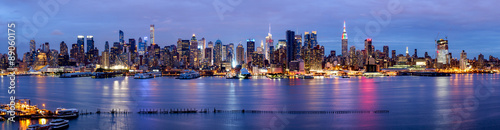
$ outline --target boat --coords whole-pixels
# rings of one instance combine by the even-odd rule
[[[78,109],[73,108],[69,109],[61,108],[57,108],[55,112],[57,118],[77,118],[79,114]]]
[[[299,75],[298,78],[301,79],[314,79],[314,77],[310,75]]]
[[[239,79],[238,75],[234,73],[227,73],[226,75],[226,79]]]
[[[155,77],[151,75],[153,74],[145,73],[138,73],[134,75],[134,79],[147,79]]]
[[[175,79],[193,79],[201,77],[199,76],[201,75],[197,72],[192,70],[193,71],[190,71],[180,74],[180,76]]]
[[[351,78],[349,76],[345,75],[343,76],[341,77],[343,78]]]
[[[51,129],[65,129],[69,127],[68,120],[60,119],[55,119],[53,120],[49,123],[51,127]]]
[[[27,129],[28,130],[49,130],[51,126],[50,124],[43,124],[45,125],[37,124],[32,124],[34,125],[29,125]]]
[[[238,74],[239,79],[250,79],[251,78],[251,74],[249,72],[246,68],[242,68],[244,69],[241,69],[241,71],[239,75]]]

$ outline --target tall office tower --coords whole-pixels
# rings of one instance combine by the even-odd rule
[[[292,61],[295,60],[296,54],[295,55],[295,50],[296,48],[294,44],[295,40],[295,32],[290,30],[287,30],[286,33],[286,41],[287,39],[286,46],[286,63],[283,64],[286,64],[286,68],[289,68],[288,64]]]
[[[318,45],[317,38],[317,31],[312,31],[311,34],[311,40],[310,38],[311,42],[311,47],[309,48],[312,48]]]
[[[204,50],[206,47],[206,40],[207,39],[203,38],[202,39],[198,41],[199,47],[197,48],[201,48],[201,57],[200,61],[203,61],[205,57],[205,50]]]
[[[351,46],[350,48],[349,55],[349,59],[348,57],[349,61],[349,66],[351,66],[355,68],[357,68],[358,64],[358,58],[356,52],[356,48],[355,46]]]
[[[105,43],[105,47],[104,52],[109,52],[109,42],[107,40]]]
[[[234,43],[230,43],[227,47],[227,54],[226,58],[229,59],[227,61],[231,62],[231,64],[235,56],[234,55]]]
[[[416,48],[413,56],[414,58],[418,58],[417,51],[417,50]]]
[[[242,44],[240,42],[236,49],[236,60],[238,65],[240,65],[244,64],[244,54],[245,56],[244,51],[244,49]]]
[[[154,28],[154,24],[153,24],[151,25],[150,26],[150,40],[152,45],[157,44],[155,42],[155,38],[154,34],[155,30]]]
[[[346,24],[344,20],[344,25],[342,37],[342,55],[343,57],[347,57],[348,55],[348,36],[346,32]]]
[[[477,69],[483,69],[483,68],[485,64],[485,62],[484,55],[481,54],[481,52],[478,56],[477,65]]]
[[[271,58],[269,54],[271,54],[273,50],[270,49],[270,46],[274,46],[274,45],[271,32],[271,26],[269,23],[269,29],[268,36],[266,36],[266,44],[265,49],[266,55],[265,53],[266,60],[272,59]]]
[[[373,56],[373,49],[372,40],[373,39],[369,38],[365,40],[365,50],[367,54],[367,58],[370,58],[368,57]]]
[[[308,47],[306,48],[311,48],[312,47],[311,40],[311,34],[308,32],[304,32],[304,45],[302,45]]]
[[[395,60],[396,58],[396,50],[392,50],[392,52],[391,59]]]
[[[129,38],[129,47],[128,45],[130,53],[136,53],[137,52],[136,43],[135,39],[131,38],[130,40]]]
[[[50,53],[50,46],[48,42],[44,42],[46,43],[42,46],[44,47],[43,52],[48,53]]]
[[[383,46],[383,52],[385,57],[383,58],[389,58],[389,46]]]
[[[145,46],[146,48],[144,41],[143,42],[142,37],[140,37],[138,41],[138,48],[137,46],[138,50],[137,48],[138,55],[143,56],[145,52]]]
[[[87,53],[90,53],[94,48],[94,43],[93,36],[89,35],[87,37]]]
[[[255,50],[255,39],[248,39],[247,42],[247,51],[246,51],[247,53],[246,58],[247,56],[246,60],[248,61],[246,61],[247,65],[250,61],[252,61],[253,54]]]
[[[260,47],[259,45],[256,49],[257,54],[263,54],[264,48],[264,43],[262,39],[261,42]]]
[[[463,49],[460,57],[460,62],[459,60],[460,64],[460,69],[463,70],[467,69],[468,60],[467,59],[467,54]]]
[[[108,51],[103,51],[102,54],[101,59],[102,57],[101,62],[104,69],[108,69],[110,65],[109,59],[110,55],[109,56],[110,52]]]
[[[226,61],[227,59],[226,60],[227,54],[227,45],[222,45],[221,51],[223,51],[221,53],[222,61]]]
[[[177,52],[179,52],[179,55],[183,54],[182,53],[182,39],[180,38],[178,38],[177,45]],[[180,58],[182,56],[178,57]]]
[[[125,43],[124,38],[124,32],[121,30],[119,30],[119,42],[122,47]]]
[[[209,65],[213,65],[213,58],[214,60],[213,56],[214,52],[213,53],[214,47],[214,43],[211,41],[209,41],[206,48],[210,48],[210,50],[205,52],[210,52],[210,54],[206,54],[204,55],[209,56],[211,57],[206,57],[204,58],[208,58],[210,59],[205,61],[207,61],[211,64]]]
[[[35,40],[30,40],[30,52],[35,52],[36,50],[36,44]]]
[[[204,49],[205,51],[205,57],[204,55],[205,59],[204,58],[206,65],[207,63],[209,67],[210,66],[214,63],[212,63],[212,59],[213,51],[212,52],[213,47],[210,48],[208,47]]]
[[[219,66],[220,68],[222,61],[222,42],[219,40],[218,39],[215,43],[215,45],[213,51],[213,63],[215,66]]]
[[[193,34],[191,39],[190,42],[190,62],[189,60],[190,65],[191,65],[197,68],[199,64],[197,63],[199,62],[198,57],[199,56],[198,51],[198,42],[196,38],[195,34]]]
[[[77,59],[78,63],[82,63],[84,60],[84,56],[85,58],[84,53],[85,55],[84,51],[85,53],[84,48],[84,36],[82,35],[78,35],[77,38],[78,38],[77,42],[78,48],[78,52],[77,57],[78,57]]]
[[[60,54],[63,55],[68,55],[69,56],[68,52],[68,48],[65,42],[63,40],[60,44]]]
[[[189,66],[189,59],[190,55],[189,57],[190,47],[190,41],[188,40],[181,40],[179,48],[181,48],[180,53],[181,51],[180,56],[181,60],[179,61],[182,61],[186,67]]]
[[[295,39],[294,44],[295,48],[294,49],[295,59],[297,60],[301,58],[300,55],[300,49],[302,46],[302,35],[295,35]]]

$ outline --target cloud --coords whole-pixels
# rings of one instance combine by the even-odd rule
[[[53,30],[51,34],[52,35],[64,35],[64,33],[60,30],[56,30],[58,29],[54,30]]]

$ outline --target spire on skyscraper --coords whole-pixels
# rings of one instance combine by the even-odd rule
[[[269,29],[268,36],[271,36],[271,24],[269,24]]]
[[[342,39],[348,39],[348,37],[346,31],[346,24],[344,20],[344,25],[343,30]]]

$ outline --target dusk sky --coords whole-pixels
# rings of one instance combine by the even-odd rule
[[[30,39],[35,39],[38,47],[41,43],[49,42],[51,49],[59,50],[59,45],[63,40],[70,49],[72,44],[77,42],[77,35],[94,35],[95,45],[102,52],[106,40],[111,44],[118,41],[118,31],[122,30],[125,34],[126,42],[130,38],[138,39],[140,37],[149,36],[149,25],[154,24],[156,28],[156,43],[162,46],[175,44],[178,38],[190,39],[193,33],[200,39],[204,37],[209,41],[215,42],[218,38],[225,44],[241,42],[246,47],[246,39],[256,39],[257,43],[264,39],[268,32],[268,25],[271,24],[273,37],[276,43],[279,39],[285,39],[286,30],[296,31],[296,34],[302,34],[306,31],[318,31],[318,44],[325,46],[325,55],[329,55],[331,50],[336,50],[340,55],[343,21],[347,22],[347,32],[349,36],[349,46],[354,46],[358,49],[363,49],[364,43],[354,38],[372,38],[375,49],[382,50],[382,46],[387,45],[399,54],[404,53],[407,45],[412,55],[417,48],[419,56],[423,56],[424,52],[428,51],[430,56],[435,57],[435,39],[439,32],[439,38],[448,38],[450,51],[456,59],[462,50],[466,51],[471,59],[482,53],[486,59],[489,55],[500,56],[498,35],[500,37],[500,1],[487,0],[483,1],[457,0],[452,1],[420,0],[317,0],[311,1],[295,0],[159,0],[140,1],[134,0],[62,0],[53,15],[48,14],[42,6],[32,0],[1,0],[0,5],[0,22],[4,29],[0,33],[2,42],[5,49],[1,49],[1,53],[7,53],[7,25],[10,21],[16,23],[18,51],[22,59],[22,54],[28,51]],[[385,21],[379,22],[372,12],[389,12],[390,20],[384,15],[380,17]],[[400,12],[390,12],[392,6],[399,4]],[[216,11],[221,7],[229,10],[221,14]],[[49,17],[38,17],[40,20],[33,20],[34,16],[44,16]],[[43,18],[47,18],[45,24]],[[214,3],[219,6],[215,8]]]

